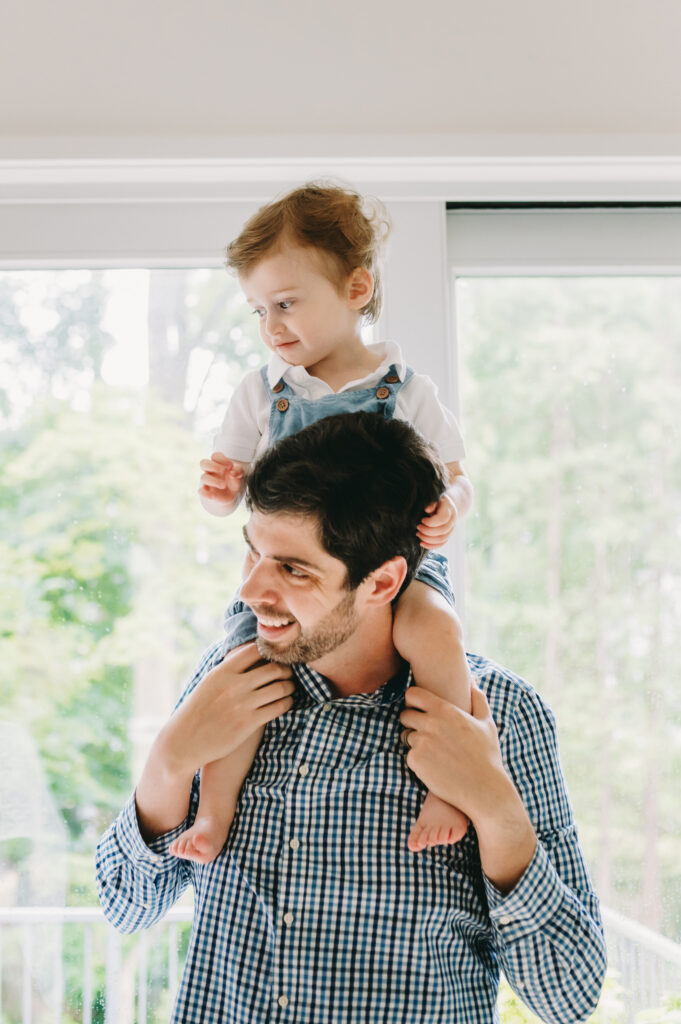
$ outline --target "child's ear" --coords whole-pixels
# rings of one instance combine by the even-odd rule
[[[353,270],[348,281],[348,297],[353,306],[357,308],[361,308],[369,302],[373,294],[374,288],[374,281],[373,276],[367,268],[359,267]]]
[[[365,588],[364,599],[366,605],[380,606],[392,602],[400,591],[407,572],[407,564],[403,556],[397,556],[384,563],[370,574],[360,586]]]

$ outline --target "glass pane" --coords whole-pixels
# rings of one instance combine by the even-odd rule
[[[556,711],[564,768],[595,883],[604,906],[677,943],[681,940],[681,693],[678,676],[681,603],[681,460],[679,402],[681,391],[681,278],[551,278],[458,278],[456,298],[462,369],[462,409],[468,452],[466,467],[476,489],[475,505],[466,525],[467,638],[470,649],[494,657],[529,679]],[[634,1006],[655,1005],[665,992],[681,993],[681,950],[668,947],[654,967],[642,961],[631,997]]]
[[[32,999],[31,1020],[82,1020],[80,1004],[91,984],[95,1019],[102,1019],[104,932],[95,929],[90,939],[80,918],[63,930],[38,925],[24,932],[16,907],[85,907],[98,903],[92,882],[95,841],[126,801],[156,732],[172,708],[202,649],[221,635],[221,615],[239,580],[242,559],[241,514],[216,520],[199,507],[198,460],[206,454],[236,382],[266,359],[256,325],[233,280],[222,270],[137,270],[0,272],[0,545],[2,566],[0,660],[0,799],[0,906],[2,941],[2,1019],[19,1020],[24,999]],[[27,936],[32,947],[29,989],[22,984]],[[149,1021],[159,987],[158,970],[148,987]],[[128,991],[135,991],[134,966],[124,945]],[[55,952],[61,942],[67,967],[61,979]],[[182,952],[186,925],[176,926],[175,944]],[[168,953],[149,952],[150,966],[163,958],[167,975]],[[84,980],[83,964],[88,955],[92,962],[91,979]],[[54,1011],[63,985],[63,1017]]]

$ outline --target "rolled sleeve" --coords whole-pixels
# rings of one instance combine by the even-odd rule
[[[519,680],[514,699],[509,702],[507,688],[503,703],[496,690],[493,674],[488,696],[499,731],[503,760],[522,798],[537,835],[537,846],[531,861],[511,892],[503,895],[486,877],[484,881],[495,948],[507,979],[519,996],[547,1024],[577,1023],[586,1020],[597,1005],[607,966],[606,950],[598,900],[593,889],[580,844],[558,756],[554,719],[550,710],[533,690]]]
[[[190,869],[187,862],[167,853],[169,845],[186,828],[186,820],[169,832],[157,837],[147,846],[139,830],[135,800],[133,793],[118,817],[102,837],[97,848],[95,862],[95,875],[100,902],[106,918],[119,930],[127,933],[150,927],[175,903],[190,881]]]

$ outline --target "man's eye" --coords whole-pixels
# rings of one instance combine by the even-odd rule
[[[291,576],[298,579],[308,579],[308,574],[300,570],[293,566],[284,563],[283,567],[286,573]]]

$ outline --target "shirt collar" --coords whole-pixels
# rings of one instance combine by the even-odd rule
[[[399,345],[393,342],[380,343],[368,345],[367,348],[381,357],[381,364],[374,372],[366,377],[367,381],[377,379],[383,376],[391,366],[395,365],[395,370],[402,382],[406,374],[407,367]],[[267,366],[267,378],[270,388],[274,387],[280,379],[292,376],[296,383],[303,384],[306,379],[312,379],[304,367],[293,366],[285,361],[279,354],[273,353],[270,357]]]
[[[365,706],[389,706],[401,699],[412,681],[412,673],[409,665],[404,661],[395,675],[385,683],[371,693],[362,693],[340,698],[334,697],[328,679],[305,664],[293,664],[294,673],[303,690],[314,703],[337,701],[345,704],[352,703]]]

